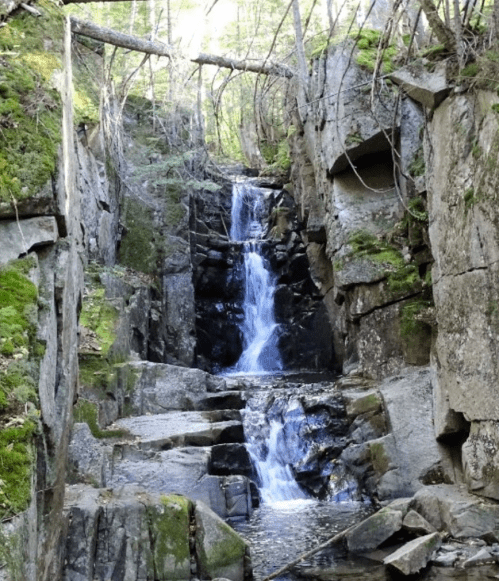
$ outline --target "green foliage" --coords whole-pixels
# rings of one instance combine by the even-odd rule
[[[415,220],[419,222],[427,223],[429,218],[424,199],[418,196],[409,200],[407,207],[409,211],[406,216],[408,223],[410,223]]]
[[[458,77],[458,81],[472,81],[474,85],[481,89],[492,90],[497,90],[499,86],[499,48],[495,45],[488,50],[477,56],[475,61],[466,65],[459,73]]]
[[[446,52],[446,49],[443,44],[437,44],[424,49],[421,53],[422,57],[425,57],[429,59],[434,59],[439,58],[442,54]]]
[[[464,192],[463,197],[465,208],[466,213],[474,206],[477,200],[475,193],[474,187],[470,187]]]
[[[408,167],[409,174],[414,177],[418,177],[424,175],[426,170],[425,166],[424,151],[421,145],[415,153],[414,157]]]
[[[84,399],[80,398],[73,410],[74,421],[78,423],[87,423],[93,436],[99,439],[119,437],[122,437],[127,433],[123,430],[102,430],[98,423],[98,404]]]
[[[392,293],[397,294],[403,294],[411,292],[411,291],[420,280],[418,269],[415,264],[407,264],[398,269],[397,271],[389,273],[387,281],[388,281],[388,286]]]

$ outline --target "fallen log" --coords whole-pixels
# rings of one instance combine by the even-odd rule
[[[262,581],[270,581],[290,570],[298,564],[312,556],[321,550],[322,550],[335,543],[342,541],[347,534],[356,527],[359,525],[357,523],[335,535],[316,547],[299,556],[299,557],[263,579]]]
[[[172,47],[157,41],[148,41],[107,28],[99,26],[89,21],[83,21],[75,17],[71,17],[71,28],[73,33],[81,35],[122,48],[159,56],[185,58]],[[215,55],[200,53],[187,59],[201,65],[210,65],[237,70],[290,78],[294,76],[293,71],[284,64],[261,61],[254,61],[250,59],[237,60]]]

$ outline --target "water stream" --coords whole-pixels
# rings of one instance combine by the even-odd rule
[[[249,399],[243,414],[244,428],[247,448],[258,476],[261,504],[249,521],[232,523],[234,527],[250,543],[255,579],[261,579],[336,533],[362,518],[371,509],[363,503],[352,501],[348,494],[340,496],[344,502],[327,502],[317,500],[296,481],[292,465],[305,456],[310,447],[310,442],[305,442],[299,433],[301,427],[310,420],[306,419],[299,399],[285,395],[274,396],[279,389],[275,384],[265,388],[264,373],[268,376],[283,370],[278,347],[278,327],[274,315],[275,278],[262,254],[262,239],[265,208],[265,190],[245,183],[235,183],[233,189],[231,240],[243,243],[243,319],[240,325],[243,342],[243,352],[235,366],[225,373],[230,376],[250,375],[262,377],[262,384]],[[307,566],[329,566],[337,560],[346,557],[336,548],[317,555]],[[299,578],[290,573],[280,577],[280,581],[290,581]]]

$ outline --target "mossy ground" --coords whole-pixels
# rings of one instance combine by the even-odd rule
[[[38,413],[36,409],[38,402],[37,389],[39,356],[43,355],[43,345],[36,339],[38,294],[36,286],[25,275],[37,264],[29,257],[18,261],[14,261],[0,269],[0,519],[20,512],[27,507],[31,494],[31,474],[34,457],[32,442],[37,428]]]
[[[63,37],[63,14],[52,0],[40,0],[38,7],[43,11],[42,22],[33,25],[33,16],[26,11],[21,11],[7,21],[6,25],[0,29],[0,50],[4,52],[0,59],[0,202],[9,202],[33,196],[55,175],[58,150],[61,139],[61,99],[52,82],[54,73],[60,71]]]

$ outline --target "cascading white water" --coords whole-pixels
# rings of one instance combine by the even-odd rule
[[[264,207],[264,194],[262,190],[247,184],[236,183],[233,187],[233,195],[231,217],[232,221],[230,234],[233,241],[244,242],[244,264],[243,273],[244,279],[243,320],[240,326],[243,338],[243,353],[233,369],[238,373],[263,373],[281,370],[282,366],[278,348],[278,327],[274,315],[274,303],[275,281],[261,253],[260,239],[262,234],[262,223]]]

